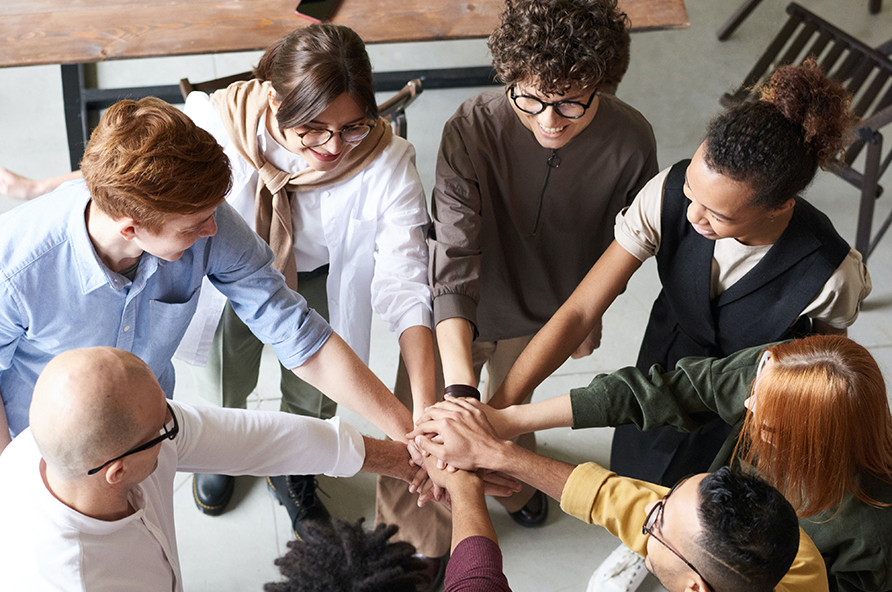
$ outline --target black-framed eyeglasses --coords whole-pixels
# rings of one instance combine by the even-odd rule
[[[360,124],[346,127],[339,130],[321,129],[312,129],[306,132],[295,134],[300,138],[303,145],[309,148],[317,147],[323,145],[329,141],[335,133],[339,134],[342,141],[349,144],[355,144],[360,142],[369,135],[373,127],[366,124]]]
[[[670,489],[666,496],[656,502],[648,514],[642,528],[642,534],[651,536],[674,554],[699,576],[710,590],[715,590],[706,580],[696,567],[687,560],[677,551],[670,546],[654,532],[655,528],[662,515],[665,502],[689,477],[685,477]]]
[[[168,412],[173,419],[164,425],[159,436],[130,450],[119,456],[107,461],[101,465],[88,471],[87,475],[93,475],[113,462],[125,457],[131,455],[147,450],[161,443],[165,440],[173,440],[178,433],[179,428],[176,416],[169,404],[166,404]],[[171,427],[168,426],[172,423]]]
[[[508,89],[509,96],[519,110],[532,115],[536,115],[542,113],[546,108],[550,106],[561,116],[568,119],[577,119],[583,116],[592,103],[597,90],[593,90],[587,103],[583,103],[576,101],[569,101],[547,102],[532,96],[517,94],[515,85],[511,85]]]

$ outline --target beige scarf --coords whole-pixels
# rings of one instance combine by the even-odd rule
[[[297,173],[284,172],[265,160],[258,144],[258,128],[261,117],[269,108],[268,98],[272,89],[272,84],[256,80],[237,82],[213,94],[211,98],[220,113],[223,125],[230,140],[242,156],[260,173],[255,198],[255,230],[271,247],[275,255],[274,267],[284,274],[288,287],[297,290],[297,274],[293,246],[292,203],[294,192],[303,189],[314,189],[333,184],[353,176],[369,165],[388,145],[392,136],[391,126],[384,120],[379,118],[370,134],[347,153],[335,169],[323,172],[308,167]],[[271,134],[276,141],[285,146],[286,140],[277,125],[270,125]]]

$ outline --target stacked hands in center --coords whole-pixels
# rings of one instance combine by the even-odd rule
[[[482,483],[483,491],[489,495],[506,497],[522,488],[519,481],[503,472],[504,451],[515,444],[503,439],[507,426],[503,430],[493,426],[501,426],[500,411],[472,398],[456,398],[446,394],[446,400],[427,408],[416,421],[416,428],[407,435],[411,463],[420,467],[409,487],[410,492],[419,492],[418,505],[423,506],[432,499],[451,506],[449,491],[470,480]]]

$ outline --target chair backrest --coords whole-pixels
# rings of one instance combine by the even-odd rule
[[[393,125],[395,133],[401,137],[406,138],[407,134],[407,121],[405,113],[406,108],[420,95],[423,90],[421,80],[416,78],[410,81],[398,92],[388,100],[378,105],[379,114]],[[191,83],[186,77],[180,80],[179,87],[184,101],[190,92],[195,91],[210,93],[226,87],[235,82],[250,80],[253,76],[253,72],[249,71],[230,76],[199,83]]]
[[[892,120],[892,61],[886,55],[858,40],[795,3],[791,3],[787,8],[789,19],[735,93],[724,94],[720,102],[726,106],[755,98],[759,86],[768,79],[777,67],[792,64],[800,64],[813,55],[829,77],[842,83],[853,97],[852,113],[862,119],[859,137],[847,150],[844,163],[850,166],[863,147],[866,136],[862,130],[876,131]]]
[[[758,96],[758,89],[781,66],[802,63],[813,55],[827,76],[841,83],[852,94],[851,112],[862,119],[860,125],[854,132],[854,140],[847,148],[843,158],[831,163],[830,170],[862,191],[863,197],[860,218],[865,219],[866,196],[877,198],[883,192],[877,181],[889,166],[892,152],[881,158],[882,140],[879,130],[892,121],[892,61],[886,55],[892,48],[892,42],[875,49],[846,33],[797,4],[792,3],[786,8],[789,18],[737,90],[723,95],[720,100],[723,105],[727,106],[754,99]],[[868,150],[864,173],[853,170],[852,164],[866,146]],[[859,221],[859,235],[855,245],[865,256],[870,253]],[[871,202],[868,212],[872,218],[873,206]],[[869,221],[866,231],[869,239]]]

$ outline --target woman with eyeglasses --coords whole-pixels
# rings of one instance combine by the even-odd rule
[[[844,333],[857,317],[861,302],[870,290],[870,278],[859,254],[840,237],[827,217],[798,195],[841,148],[853,120],[848,111],[850,97],[840,85],[827,79],[814,62],[805,65],[778,69],[762,92],[762,99],[733,107],[710,122],[706,138],[690,161],[679,162],[651,180],[624,214],[617,217],[614,241],[565,304],[535,337],[509,373],[491,404],[498,406],[517,404],[580,346],[644,260],[655,255],[662,289],[652,309],[636,365],[644,373],[653,363],[671,369],[679,359],[690,356],[722,357],[746,347],[811,333]],[[689,435],[669,429],[643,432],[631,425],[615,430],[610,468],[625,476],[671,485],[685,474],[705,471],[731,428],[719,420]]]
[[[363,361],[368,362],[372,311],[377,312],[398,336],[414,402],[421,408],[435,402],[430,293],[427,281],[427,250],[424,233],[429,222],[424,192],[414,164],[415,150],[407,141],[394,135],[388,122],[378,116],[369,57],[360,36],[346,26],[316,24],[295,30],[264,53],[250,81],[236,83],[211,95],[193,91],[186,100],[185,112],[218,140],[231,160],[234,179],[227,200],[270,245],[276,256],[275,265],[315,310],[323,315]],[[242,407],[257,383],[262,347],[220,293],[206,285],[197,316],[179,351],[194,362],[209,354],[203,389],[225,407]],[[314,476],[272,477],[271,486],[288,509],[297,530],[303,518],[327,518],[327,512],[316,498]],[[335,414],[337,404],[283,368],[281,410],[325,419]],[[222,511],[231,490],[231,477],[197,475],[194,490],[197,505],[208,514]]]
[[[885,383],[876,361],[864,347],[844,336],[814,335],[798,340],[744,349],[723,359],[694,357],[683,358],[671,372],[656,364],[648,374],[632,367],[595,377],[588,386],[571,390],[569,394],[529,405],[515,405],[502,410],[483,409],[501,437],[556,427],[584,428],[629,425],[648,431],[664,426],[687,433],[718,418],[734,427],[708,468],[709,472],[733,463],[752,469],[782,492],[797,511],[802,526],[824,557],[832,590],[846,592],[883,592],[892,589],[892,446],[892,421]]]

